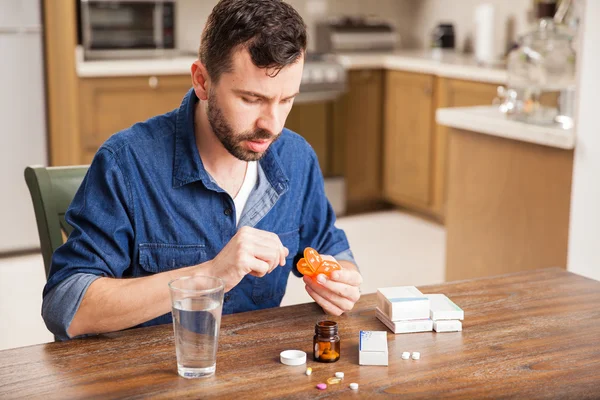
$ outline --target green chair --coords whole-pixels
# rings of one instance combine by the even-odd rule
[[[47,278],[50,270],[52,254],[63,243],[73,229],[65,220],[65,214],[88,169],[88,166],[51,167],[35,166],[30,166],[25,169],[25,179],[32,197],[46,274]]]

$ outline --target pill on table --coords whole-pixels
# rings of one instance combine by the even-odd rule
[[[332,377],[327,379],[327,384],[333,385],[331,384],[337,384],[341,382],[341,379],[337,377]]]
[[[325,390],[327,387],[327,385],[323,383],[321,383],[316,385],[316,388],[320,390]]]
[[[402,356],[402,359],[406,360],[410,358],[410,353],[408,352],[403,352],[401,358]]]
[[[307,376],[308,375],[311,375],[312,373],[312,368],[310,367],[308,367],[305,372]]]
[[[413,352],[412,355],[412,359],[416,360],[420,359],[420,353],[418,352]]]
[[[354,390],[358,390],[359,385],[357,384],[359,383],[350,383],[350,386],[349,384],[350,389]]]
[[[336,372],[335,375],[338,378],[343,379],[344,377],[344,372]]]

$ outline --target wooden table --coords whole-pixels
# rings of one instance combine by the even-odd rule
[[[404,398],[578,398],[600,398],[600,283],[557,269],[546,269],[484,279],[465,281],[421,288],[424,293],[445,293],[465,310],[464,331],[456,333],[388,334],[389,367],[358,365],[358,330],[387,330],[375,317],[375,295],[364,295],[351,314],[334,318],[339,322],[342,339],[341,359],[333,364],[316,363],[310,358],[306,365],[314,368],[311,376],[305,376],[305,366],[292,367],[279,364],[279,353],[286,349],[302,349],[310,356],[315,322],[325,317],[315,303],[223,316],[216,375],[208,378],[189,380],[177,377],[172,325],[132,330],[62,343],[53,343],[0,351],[0,398],[168,398],[232,398],[239,399],[278,398],[368,398],[399,394]],[[334,375],[337,370],[345,372],[345,381],[319,392],[314,386]],[[402,351],[421,351],[421,360],[401,360]],[[357,393],[348,388],[350,381],[361,385]]]

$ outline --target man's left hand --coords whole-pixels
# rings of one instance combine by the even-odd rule
[[[360,292],[359,288],[362,282],[362,277],[353,264],[344,261],[337,262],[342,266],[342,270],[333,271],[330,278],[323,274],[319,274],[315,279],[305,276],[303,278],[308,293],[323,309],[327,314],[339,316],[343,313],[352,309],[360,297]]]

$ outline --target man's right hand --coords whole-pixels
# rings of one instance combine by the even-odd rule
[[[225,291],[229,291],[241,281],[245,275],[250,274],[258,277],[262,277],[277,267],[285,265],[285,258],[289,255],[289,250],[283,246],[277,234],[245,226],[240,229],[214,259],[208,262],[209,268],[198,269],[198,274],[204,275],[208,272],[213,276],[221,278],[225,283]]]

